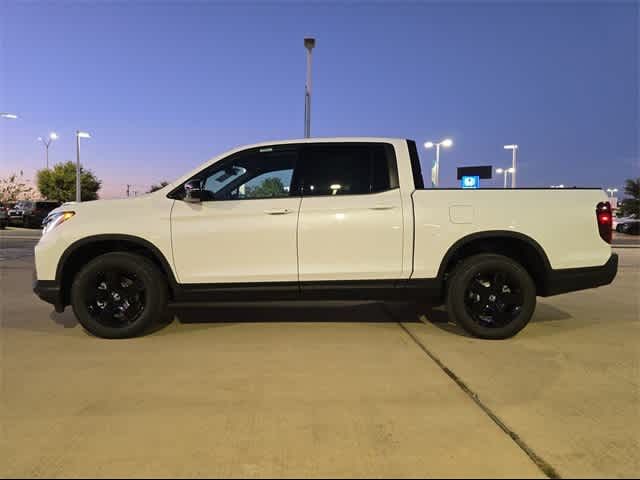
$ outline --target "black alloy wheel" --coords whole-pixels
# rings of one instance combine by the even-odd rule
[[[86,288],[86,309],[95,321],[106,327],[121,327],[132,324],[141,314],[145,306],[145,287],[135,273],[113,269],[96,273],[91,282],[93,288]]]
[[[446,304],[448,312],[452,320],[467,332],[476,337],[488,339],[504,339],[514,335],[527,325],[533,314],[536,303],[536,286],[526,269],[514,259],[502,255],[492,254],[477,254],[464,259],[453,270],[447,280]]]
[[[93,335],[104,338],[129,338],[145,333],[154,322],[163,320],[167,317],[168,287],[167,279],[152,260],[142,255],[125,252],[113,252],[101,255],[88,262],[74,278],[71,287],[71,304],[75,314],[82,326]]]
[[[465,305],[467,312],[476,323],[491,328],[503,327],[515,320],[522,310],[524,299],[521,286],[517,278],[504,270],[489,269],[475,274],[468,285],[465,297]]]

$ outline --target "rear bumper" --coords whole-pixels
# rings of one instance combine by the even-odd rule
[[[545,291],[541,293],[541,296],[550,296],[580,290],[593,288],[610,284],[617,274],[618,258],[618,254],[611,254],[609,259],[603,266],[554,270],[549,271],[545,285]]]
[[[52,304],[57,312],[64,312],[64,305],[62,300],[61,289],[57,282],[54,280],[37,280],[34,272],[33,289],[34,293],[41,299],[46,302]]]

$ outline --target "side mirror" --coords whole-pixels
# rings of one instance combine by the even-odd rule
[[[202,196],[201,181],[196,179],[197,180],[190,180],[184,184],[185,194],[184,201],[191,203],[198,203],[202,201]]]

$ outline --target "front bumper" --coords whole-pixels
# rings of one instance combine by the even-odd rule
[[[53,305],[56,312],[64,312],[64,303],[62,297],[62,292],[58,283],[54,280],[36,280],[34,271],[33,289],[34,293],[42,300]]]
[[[542,296],[550,296],[580,290],[593,288],[610,284],[617,274],[618,258],[618,254],[611,254],[609,260],[602,266],[578,268],[554,270],[549,271]]]

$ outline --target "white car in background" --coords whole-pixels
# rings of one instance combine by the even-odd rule
[[[633,214],[627,217],[618,217],[614,216],[612,223],[612,228],[618,232],[624,232],[624,224],[629,223],[634,223],[640,221],[635,214]]]

